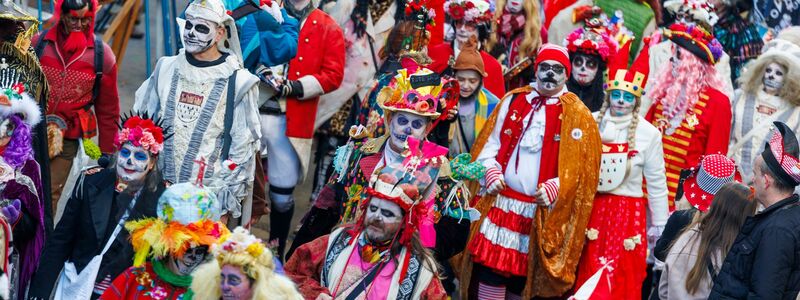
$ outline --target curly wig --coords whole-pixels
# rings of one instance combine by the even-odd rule
[[[781,66],[786,70],[783,79],[783,86],[778,93],[778,97],[787,101],[795,106],[800,106],[800,59],[782,51],[768,51],[756,59],[748,63],[738,80],[741,89],[748,94],[755,94],[763,88],[763,75],[768,65],[775,63]]]
[[[526,57],[534,55],[542,43],[542,40],[540,35],[541,31],[542,23],[540,15],[540,5],[538,0],[525,0],[523,3],[523,10],[525,14],[526,24],[523,34],[523,39],[519,46],[519,57]],[[499,33],[498,26],[501,17],[505,11],[507,0],[496,0],[496,9],[491,28],[491,35],[487,47],[490,51],[498,42],[498,37]]]
[[[651,99],[663,105],[664,109],[664,114],[668,119],[684,113],[695,105],[699,98],[700,92],[707,87],[718,89],[725,87],[721,78],[714,66],[702,60],[687,50],[674,44],[672,48],[673,58],[676,54],[680,54],[680,61],[673,72],[673,63],[667,63],[660,67],[657,73],[652,90]],[[682,94],[686,95],[686,99],[679,98]]]
[[[5,150],[2,154],[3,159],[11,166],[15,168],[19,168],[23,166],[27,160],[33,158],[31,130],[30,126],[23,121],[20,116],[15,114],[9,116],[8,119],[13,124],[15,128],[10,140]]]

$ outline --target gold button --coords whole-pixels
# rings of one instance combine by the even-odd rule
[[[300,72],[299,71],[295,73],[297,74],[295,75],[300,76]]]
[[[300,61],[303,61],[303,57],[298,57],[299,62]]]
[[[317,20],[313,20],[312,23],[313,24],[317,24]]]
[[[306,37],[304,41],[307,43],[309,42],[309,39],[307,38]]]

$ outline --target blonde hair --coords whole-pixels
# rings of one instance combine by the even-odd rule
[[[523,9],[526,19],[526,25],[523,30],[523,38],[519,46],[519,57],[525,57],[532,56],[538,49],[542,42],[540,34],[541,30],[540,5],[538,0],[523,0]],[[506,0],[497,0],[495,5],[496,9],[492,24],[490,37],[486,47],[490,52],[498,42],[497,36],[499,35],[498,23],[505,10]],[[510,65],[516,64],[515,58],[509,57]]]
[[[742,90],[748,94],[756,94],[763,86],[763,75],[767,66],[773,62],[785,68],[785,73],[783,77],[784,82],[782,87],[776,96],[789,102],[795,106],[800,106],[800,66],[790,60],[786,55],[793,55],[790,53],[774,53],[779,51],[763,54],[758,59],[754,60],[747,64],[738,80]]]

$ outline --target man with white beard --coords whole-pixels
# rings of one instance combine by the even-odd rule
[[[199,172],[204,173],[203,185],[216,195],[222,204],[223,212],[234,218],[244,217],[248,221],[251,207],[249,201],[252,195],[256,153],[260,136],[257,103],[258,95],[257,78],[242,67],[240,45],[233,19],[229,16],[220,0],[197,0],[190,4],[185,13],[186,19],[180,20],[184,49],[175,56],[161,58],[150,78],[142,84],[136,93],[135,111],[143,111],[162,120],[173,136],[164,146],[164,153],[158,158],[165,180],[174,184],[186,182],[198,177]],[[194,163],[203,160],[207,163],[207,167]]]

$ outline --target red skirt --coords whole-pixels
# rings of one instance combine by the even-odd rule
[[[610,261],[611,271],[607,274],[611,282],[612,299],[641,299],[641,292],[642,284],[646,276],[647,265],[646,261],[647,249],[646,224],[646,199],[612,195],[613,194],[597,194],[593,205],[593,209],[587,229],[587,242],[579,263],[576,287],[579,287],[603,266],[606,261]]]
[[[481,224],[480,228],[468,245],[473,261],[504,275],[527,276],[528,252],[530,242],[530,235],[536,206],[534,198],[517,192],[510,189],[506,189],[500,193]]]

